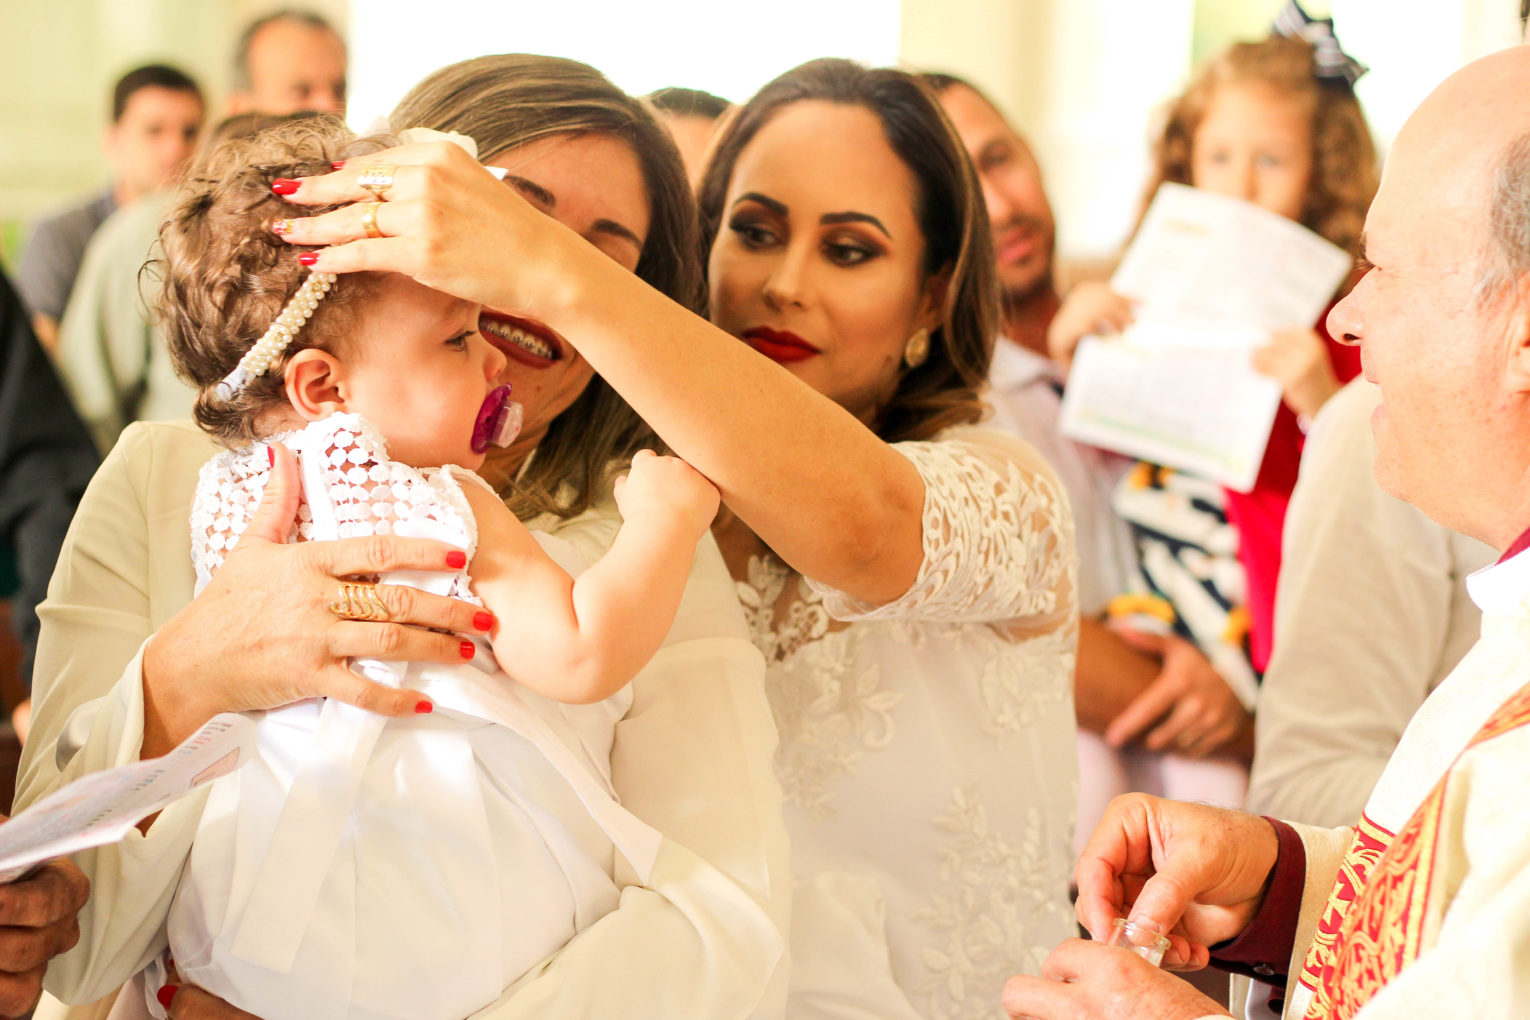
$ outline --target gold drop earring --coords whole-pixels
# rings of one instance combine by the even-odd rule
[[[922,365],[928,358],[930,347],[930,330],[921,327],[907,341],[903,354],[903,361],[908,368],[915,369]]]

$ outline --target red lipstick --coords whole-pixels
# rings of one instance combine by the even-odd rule
[[[820,350],[790,331],[781,331],[762,326],[744,331],[740,336],[754,349],[777,363],[789,363],[802,361],[820,354]]]
[[[534,320],[525,319],[485,308],[481,311],[479,327],[483,337],[513,361],[535,368],[545,368],[565,358],[565,342],[546,326]]]

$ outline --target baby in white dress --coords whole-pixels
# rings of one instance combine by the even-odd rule
[[[466,550],[463,572],[394,574],[337,590],[332,610],[351,619],[384,614],[403,584],[484,604],[479,638],[460,637],[456,665],[354,662],[368,680],[421,691],[417,716],[390,720],[336,701],[309,701],[262,713],[258,759],[214,785],[168,919],[170,952],[179,976],[260,1017],[463,1018],[499,998],[505,988],[618,903],[618,868],[627,880],[646,881],[660,837],[616,802],[608,774],[613,728],[631,702],[625,686],[660,646],[674,618],[695,551],[718,508],[718,490],[683,462],[642,451],[614,492],[625,522],[608,552],[589,568],[559,540],[533,535],[474,473],[492,443],[513,440],[520,412],[499,380],[506,356],[478,332],[479,308],[396,275],[304,276],[295,250],[271,234],[271,179],[324,173],[349,139],[332,121],[285,123],[218,151],[184,189],[164,228],[170,345],[180,372],[200,386],[197,421],[230,448],[204,466],[192,511],[192,548],[200,591],[249,525],[283,445],[296,455],[304,496],[291,542],[386,534],[439,539]]]

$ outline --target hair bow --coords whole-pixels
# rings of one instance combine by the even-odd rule
[[[1332,18],[1315,19],[1308,14],[1297,0],[1292,0],[1276,17],[1271,28],[1273,34],[1284,37],[1301,39],[1314,47],[1314,71],[1317,78],[1328,81],[1341,81],[1352,87],[1370,69],[1343,51],[1334,32]]]

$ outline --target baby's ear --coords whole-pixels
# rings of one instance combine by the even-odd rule
[[[306,421],[315,421],[347,409],[341,390],[343,366],[339,360],[325,351],[310,348],[298,352],[289,359],[284,374],[285,389],[288,400],[296,412]]]

